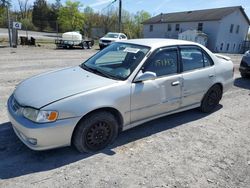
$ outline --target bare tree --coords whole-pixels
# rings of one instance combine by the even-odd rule
[[[28,3],[29,0],[18,0],[19,8],[20,8],[21,18],[24,19],[28,17],[28,12],[30,7]]]

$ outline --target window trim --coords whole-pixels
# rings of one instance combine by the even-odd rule
[[[234,28],[234,24],[231,24],[230,27],[230,31],[229,29],[230,33],[233,33]]]
[[[197,30],[199,31],[203,31],[203,24],[204,26],[203,22],[199,22],[198,25]],[[202,29],[199,29],[200,28]]]
[[[175,27],[175,31],[180,31],[180,24],[176,24]],[[178,27],[177,28],[177,26],[178,26]]]
[[[153,32],[153,24],[150,24],[149,27],[149,32]]]
[[[161,50],[174,49],[172,48],[176,49],[177,53],[177,73],[170,74],[166,75],[161,75],[163,76],[156,77],[156,79],[161,79],[165,77],[174,76],[172,75],[177,75],[181,74],[180,59],[180,54],[179,49],[177,45],[173,45],[171,46],[167,46],[161,47],[156,49],[147,56],[148,57],[146,61],[143,64],[135,75],[132,81],[132,83],[137,83],[134,81],[137,76],[141,70],[143,70],[144,67],[150,60],[152,58]]]
[[[212,67],[215,65],[214,62],[210,56],[205,50],[198,46],[194,45],[178,45],[179,51],[178,49],[179,53],[179,59],[180,57],[179,61],[181,73],[191,72],[192,71],[199,70],[207,68]],[[183,48],[190,48],[188,49],[193,48],[193,49],[195,48],[199,50],[200,52],[201,50],[203,61],[203,67],[201,68],[192,69],[192,70],[183,71],[183,64],[181,56],[181,49]],[[204,57],[204,53],[210,61],[210,66],[205,66]]]
[[[239,34],[240,29],[240,25],[237,25],[236,30],[236,34]]]
[[[168,23],[167,28],[168,26],[167,31],[172,31],[172,24],[170,23]]]

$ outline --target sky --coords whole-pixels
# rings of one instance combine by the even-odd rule
[[[176,12],[183,11],[194,10],[205,9],[222,7],[233,6],[242,6],[249,17],[250,17],[250,1],[248,0],[190,0],[137,0],[122,0],[123,9],[134,13],[138,11],[144,10],[148,12],[153,16],[162,13]],[[102,9],[106,7],[114,0],[82,0],[81,2],[85,5],[87,5],[93,8],[94,10],[98,11],[102,11]],[[119,0],[113,4],[115,5],[113,6],[118,6],[118,2]]]
[[[161,13],[180,12],[181,11],[196,10],[214,8],[233,6],[242,6],[245,10],[245,11],[250,19],[250,0],[190,0],[135,0],[122,0],[122,8],[132,13],[143,10],[149,12],[152,16],[157,15]],[[74,1],[79,1],[85,6],[89,6],[93,8],[97,12],[101,12],[105,10],[107,6],[111,4],[115,0],[71,0]],[[19,0],[12,0],[13,6],[14,9],[18,9],[17,2]],[[119,0],[112,4],[114,7],[118,7],[119,1]],[[29,2],[32,6],[34,0],[29,0]],[[50,3],[52,3],[56,0],[46,0]],[[61,0],[61,2],[65,2],[67,0]]]

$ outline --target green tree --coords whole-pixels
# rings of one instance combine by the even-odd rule
[[[0,27],[7,27],[8,22],[7,21],[7,11],[8,7],[12,6],[11,5],[11,1],[9,0],[0,0]]]
[[[75,2],[73,2],[69,0],[67,0],[65,6],[63,6],[59,9],[59,13],[58,20],[61,28],[65,31],[72,31],[81,30],[83,29],[84,19],[84,14],[79,11],[80,7],[82,7],[81,3],[77,1]]]
[[[46,0],[36,0],[34,3],[33,7],[32,20],[33,24],[41,31],[48,27],[48,21],[50,10],[47,4]]]
[[[148,12],[141,10],[143,11],[138,11],[135,16],[135,18],[134,16],[136,26],[135,27],[135,38],[139,38],[143,37],[143,25],[142,23],[146,20],[150,18],[151,16]]]
[[[84,35],[88,37],[91,37],[92,30],[93,26],[95,23],[94,24],[94,19],[93,19],[95,14],[93,9],[90,7],[88,6],[84,8],[85,23],[84,24]]]
[[[49,20],[48,22],[50,27],[55,31],[58,29],[60,30],[61,29],[56,27],[58,27],[58,22],[57,24],[59,13],[60,8],[62,7],[61,0],[56,0],[56,2],[52,4],[51,3],[49,15]]]
[[[7,24],[6,19],[6,9],[5,8],[0,6],[0,27],[6,27],[6,22]]]

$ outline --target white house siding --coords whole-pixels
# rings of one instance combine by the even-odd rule
[[[207,46],[207,35],[203,33],[203,34],[200,33],[196,30],[187,30],[183,32],[178,34],[178,39],[182,40],[186,40],[196,42],[203,45],[203,46]]]
[[[248,32],[249,25],[245,18],[240,11],[241,10],[239,10],[223,18],[220,22],[220,24],[218,34],[216,41],[216,48],[218,52],[222,52],[235,53],[241,52],[242,43],[245,39]],[[231,34],[230,31],[231,24],[234,24],[233,32]],[[238,34],[236,33],[237,25],[240,25],[239,32]],[[221,44],[223,44],[223,48],[221,50]],[[227,49],[227,45],[229,45],[228,51]]]
[[[196,29],[196,31],[198,27],[198,23],[203,23],[203,28],[202,32],[208,35],[208,41],[207,46],[210,50],[214,51],[215,49],[215,42],[217,35],[219,24],[219,22],[217,21],[202,21],[198,22],[188,22],[180,23],[180,27],[182,32],[191,29]]]
[[[203,23],[203,27],[202,32],[208,35],[208,42],[207,46],[211,51],[218,52],[238,53],[241,52],[242,43],[246,38],[248,32],[249,24],[246,19],[243,15],[239,8],[232,13],[226,16],[220,20],[209,21],[189,22],[168,23],[148,24],[144,24],[144,38],[171,38],[178,39],[178,34],[187,30],[194,29],[198,29],[198,23]],[[180,24],[180,28],[179,32],[175,30],[176,24]],[[233,32],[230,34],[230,28],[231,24],[234,24]],[[171,24],[171,31],[168,31],[168,24]],[[241,26],[239,27],[239,33],[236,33],[237,25]],[[150,31],[150,25],[153,25],[153,31]],[[222,43],[223,45],[221,49]]]
[[[144,32],[144,38],[166,38],[165,33],[167,29],[165,25],[166,24],[147,24],[149,25],[144,25],[143,30],[144,28],[143,34]],[[153,29],[151,32],[150,29],[150,25],[153,25]]]
[[[184,31],[189,30],[197,29],[198,27],[198,23],[203,23],[203,28],[202,32],[203,32],[208,35],[208,48],[214,51],[215,49],[215,42],[217,37],[217,33],[219,28],[219,21],[202,21],[200,22],[184,22],[176,23],[148,24],[144,24],[144,38],[171,38],[178,39],[178,34]],[[176,25],[176,24],[180,24],[180,28],[179,32],[177,31],[175,31]],[[171,31],[168,31],[168,24],[171,24]],[[150,32],[150,25],[153,25],[153,31]]]

